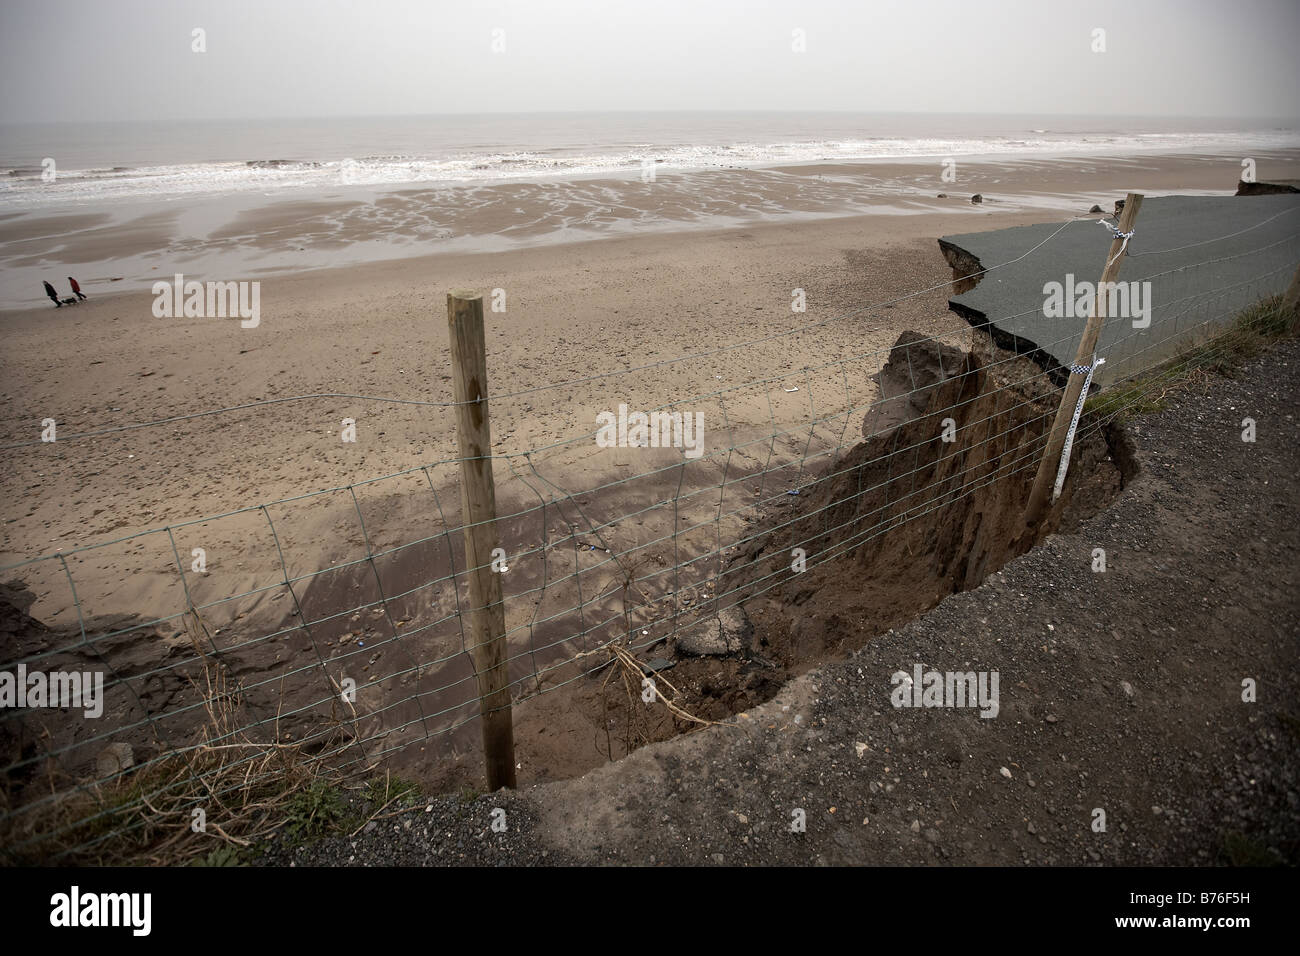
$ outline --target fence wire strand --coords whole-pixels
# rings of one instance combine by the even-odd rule
[[[9,746],[0,822],[11,855],[39,851],[53,861],[150,828],[146,816],[130,812],[166,799],[172,813],[225,803],[281,756],[344,775],[370,769],[394,755],[456,748],[457,731],[480,719],[472,640],[466,635],[469,569],[461,558],[468,526],[451,501],[459,459],[447,459],[362,481],[25,559],[0,570],[43,582],[42,606],[55,609],[36,635],[6,650],[7,668],[101,668],[105,714],[97,720],[43,720],[23,709],[0,712],[0,742]],[[578,684],[629,654],[667,654],[682,634],[865,548],[904,527],[1008,482],[1029,480],[1041,459],[1060,393],[1050,369],[1019,351],[997,349],[984,332],[1027,314],[1018,312],[964,330],[916,337],[658,405],[646,414],[716,406],[726,442],[697,457],[665,452],[648,468],[610,480],[586,478],[581,464],[599,432],[583,433],[490,458],[509,493],[495,522],[510,569],[505,640],[510,696],[515,705]],[[1135,281],[1178,278],[1187,294],[1164,300],[1142,336],[1124,335],[1100,351],[1111,375],[1093,396],[1123,395],[1106,414],[1085,414],[1075,438],[1076,456],[1126,408],[1139,407],[1167,381],[1137,382],[1191,344],[1201,345],[1187,367],[1210,368],[1230,350],[1215,334],[1246,305],[1285,289],[1299,236],[1161,271]],[[175,606],[136,618],[93,609],[76,571],[102,569],[118,554],[144,555],[153,547],[177,586]],[[201,527],[260,534],[269,547],[249,553],[243,588],[214,588],[209,572],[185,570],[181,547]],[[585,384],[777,341],[952,285],[950,280],[842,315],[707,352],[492,396],[494,401]],[[289,514],[292,507],[325,508],[346,490],[338,522],[353,530],[355,553],[320,563]],[[69,435],[89,438],[275,404],[330,397],[448,408],[455,404],[321,392]],[[1289,263],[1228,285],[1218,285],[1213,266],[1288,245]],[[365,513],[371,492],[416,507],[427,519],[419,534]],[[1071,218],[1014,260],[980,271],[980,277],[1028,258],[1079,218]],[[1071,355],[1082,326],[1033,351]],[[134,755],[131,764],[107,769],[102,755],[124,743]],[[937,357],[939,375],[926,378],[911,361],[922,353]],[[1241,231],[1161,252],[1170,253],[1240,236],[1284,214]],[[224,747],[238,754],[206,767],[202,761]],[[229,718],[213,730],[204,721],[217,707]],[[795,548],[807,552],[804,571],[789,567]],[[968,335],[980,345],[968,352],[949,343]],[[905,406],[913,410],[896,422],[880,416]],[[907,385],[886,394],[887,372]],[[946,420],[954,424],[951,443],[938,430]],[[787,402],[789,381],[803,394]],[[166,776],[180,760],[190,771]],[[410,479],[400,495],[385,489]],[[648,675],[652,662],[632,657]]]

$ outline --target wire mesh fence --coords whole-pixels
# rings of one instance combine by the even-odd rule
[[[268,776],[366,773],[391,758],[418,750],[431,760],[474,750],[479,694],[467,618],[471,616],[457,458],[448,457],[382,477],[153,529],[0,568],[30,593],[8,592],[4,670],[25,699],[0,711],[6,771],[0,822],[7,852],[19,859],[60,860],[137,831],[183,826],[196,809],[215,821],[255,804],[273,806],[277,796],[257,789]],[[1022,354],[995,348],[981,330],[904,336],[851,353],[818,348],[818,336],[834,323],[881,313],[882,303],[759,339],[526,390],[492,394],[494,411],[508,401],[561,403],[580,427],[569,436],[493,456],[502,554],[492,562],[503,583],[510,696],[516,704],[613,672],[662,682],[659,692],[684,727],[696,720],[674,698],[662,657],[701,639],[728,643],[726,615],[795,578],[888,542],[897,529],[925,518],[960,544],[961,562],[943,570],[957,588],[973,586],[1006,555],[996,530],[966,517],[942,527],[937,517],[996,492],[1021,498],[1038,466],[1060,394],[1049,370]],[[1109,414],[1084,417],[1075,448],[1097,437],[1115,410],[1142,402],[1141,375],[1192,345],[1212,341],[1197,361],[1213,361],[1215,334],[1247,304],[1279,295],[1300,258],[1300,234],[1231,255],[1259,265],[1249,279],[1222,286],[1219,256],[1132,280],[1159,282],[1149,327],[1109,351],[1105,390],[1124,394]],[[760,353],[776,372],[687,392],[675,370],[725,354],[736,360]],[[619,397],[632,376],[679,397],[650,408],[630,408]],[[782,355],[796,337],[825,360],[780,370]],[[66,440],[114,434],[117,426],[67,436]],[[39,621],[26,613],[39,595]]]

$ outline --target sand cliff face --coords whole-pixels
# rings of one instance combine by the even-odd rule
[[[1040,370],[1021,359],[993,366],[973,354],[946,348],[905,333],[896,345],[880,380],[902,388],[915,379],[917,387],[900,410],[912,413],[891,428],[879,430],[849,453],[836,469],[841,473],[819,488],[808,504],[814,513],[824,508],[826,531],[817,531],[818,518],[812,516],[795,526],[800,538],[812,537],[810,554],[841,549],[861,569],[881,564],[908,566],[917,579],[930,579],[933,587],[955,591],[976,586],[985,574],[1013,556],[1014,529],[1033,478],[1039,437],[1059,393],[1043,382]],[[868,412],[863,429],[879,424],[879,404]]]
[[[971,372],[969,356],[959,349],[934,342],[915,332],[907,331],[902,333],[891,350],[890,357],[883,369],[874,377],[879,389],[879,397],[864,417],[861,432],[867,439],[925,415],[935,396],[936,387],[953,378]]]
[[[979,355],[946,347],[909,332],[901,335],[881,376],[882,399],[868,411],[863,428],[870,436],[843,455],[808,493],[792,500],[781,529],[755,543],[749,554],[756,581],[774,573],[796,547],[806,550],[808,569],[767,592],[791,637],[791,652],[798,655],[842,648],[844,631],[862,631],[861,641],[934,606],[947,594],[973,588],[1020,552],[1015,539],[1038,462],[1041,435],[1061,395],[1030,360],[995,352]],[[1098,511],[1121,487],[1125,477],[1104,433],[1093,432],[1076,441],[1076,454],[1061,501],[1042,526],[1043,535]]]

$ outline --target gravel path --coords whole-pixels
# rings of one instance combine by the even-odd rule
[[[1180,392],[1163,411],[1128,425],[1142,472],[1110,508],[1072,534],[1054,536],[971,591],[951,596],[924,617],[879,637],[851,658],[827,664],[791,682],[773,701],[721,725],[642,750],[578,779],[473,799],[437,798],[357,835],[266,854],[263,863],[305,865],[622,863],[627,864],[1211,864],[1267,857],[1296,863],[1300,853],[1300,667],[1295,643],[1300,630],[1300,497],[1297,493],[1300,343],[1288,342],[1207,391]],[[997,671],[999,713],[985,720],[975,708],[893,708],[891,674],[918,664],[941,671]],[[1241,440],[1246,416],[1256,421],[1256,442]],[[1245,678],[1257,683],[1257,702],[1242,701]],[[505,832],[493,832],[493,808],[504,809]],[[1093,571],[1096,548],[1105,550],[1106,571]],[[801,810],[805,831],[791,831]]]

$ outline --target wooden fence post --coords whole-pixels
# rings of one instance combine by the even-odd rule
[[[458,441],[460,458],[462,516],[469,587],[471,653],[478,684],[484,755],[489,792],[516,785],[510,686],[509,686],[504,608],[500,575],[492,570],[493,550],[499,547],[489,419],[484,319],[481,295],[475,292],[454,290],[447,297],[448,317]]]
[[[1071,372],[1051,429],[1045,451],[1039,466],[1024,515],[1025,544],[1029,543],[1043,516],[1049,492],[1054,484],[1057,468],[1071,420],[1087,373]],[[1106,316],[1106,297],[1101,290],[1118,276],[1126,244],[1118,235],[1112,241],[1092,309],[1076,352],[1074,366],[1090,366]],[[1119,233],[1131,233],[1144,197],[1140,194],[1128,193],[1118,226]]]

